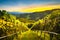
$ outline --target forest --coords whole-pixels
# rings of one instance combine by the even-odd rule
[[[60,40],[60,9],[53,9],[51,10],[47,10],[39,12],[28,13],[20,14],[12,14],[11,12],[11,14],[5,10],[0,10],[0,40]]]

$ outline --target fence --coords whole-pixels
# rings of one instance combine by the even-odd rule
[[[50,40],[53,40],[54,35],[56,38],[56,40],[60,40],[58,37],[60,35],[58,33],[46,31],[41,31],[41,33],[42,35],[42,32],[50,34]],[[19,32],[15,33],[5,36],[1,37],[0,36],[0,40],[6,38],[7,38],[14,35],[18,34]],[[45,36],[44,34],[44,38],[45,40]],[[39,29],[37,32],[38,34]],[[43,39],[38,39],[41,40]],[[40,36],[41,36],[41,35],[40,35]]]

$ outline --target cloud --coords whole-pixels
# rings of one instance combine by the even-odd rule
[[[57,8],[60,8],[60,4],[42,4],[44,5],[40,4],[33,4],[29,5],[26,5],[22,6],[24,5],[19,6],[21,5],[17,6],[9,6],[5,7],[7,6],[0,7],[1,10],[5,10],[9,11],[13,12],[11,11],[20,12],[31,12],[40,11],[49,10]]]
[[[24,8],[20,8],[22,9],[18,11],[22,12],[31,12],[40,11],[49,10],[57,8],[60,8],[60,5],[30,5],[32,6],[28,6]]]

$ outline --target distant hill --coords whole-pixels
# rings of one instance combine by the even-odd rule
[[[19,17],[18,15],[23,14],[20,12],[8,12],[8,13],[13,15]]]
[[[21,14],[15,13],[15,17],[16,16],[19,18],[24,18],[32,20],[36,20],[44,18],[45,16],[56,10],[60,10],[60,9],[51,9],[53,10],[48,10],[40,12],[36,12],[30,13],[19,13]],[[14,15],[14,14],[13,13],[13,15]]]

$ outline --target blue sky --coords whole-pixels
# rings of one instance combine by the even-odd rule
[[[33,5],[31,4],[35,5],[33,4],[39,5],[37,4],[42,5],[47,4],[51,4],[55,5],[56,4],[60,4],[60,0],[0,0],[0,9],[4,9],[12,7],[16,7],[20,6],[25,7],[23,6]]]
[[[0,0],[0,6],[4,6],[2,5],[8,6],[12,6],[21,5],[25,5],[36,4],[45,4],[46,2],[46,4],[50,3],[55,4],[53,3],[60,4],[60,0]]]

